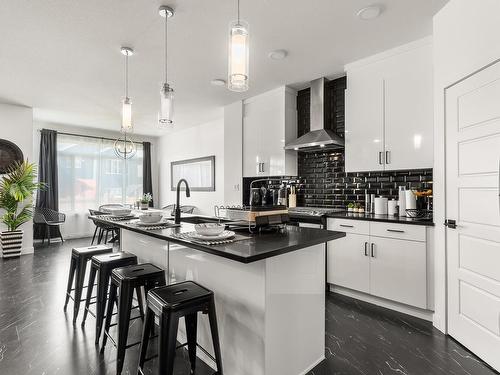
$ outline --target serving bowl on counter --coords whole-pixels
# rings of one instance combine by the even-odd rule
[[[130,215],[132,210],[127,208],[107,208],[106,211],[113,216],[122,217]]]
[[[159,222],[162,220],[163,216],[161,213],[153,212],[151,213],[145,213],[140,215],[139,218],[140,222],[148,224],[154,224]]]
[[[200,223],[195,225],[195,230],[199,235],[206,236],[217,236],[221,234],[225,229],[225,225],[224,224],[214,223]]]

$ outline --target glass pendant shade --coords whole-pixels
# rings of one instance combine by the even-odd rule
[[[133,130],[132,117],[132,104],[130,98],[127,97],[123,100],[122,105],[122,120],[121,131],[125,133],[128,132],[132,132]]]
[[[163,83],[160,94],[160,106],[159,121],[160,125],[168,125],[173,123],[174,90],[170,87],[168,83]]]
[[[248,90],[249,86],[249,38],[248,25],[242,21],[237,21],[230,24],[229,41],[228,66],[228,89],[232,91],[242,92]]]

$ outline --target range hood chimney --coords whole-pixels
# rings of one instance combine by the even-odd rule
[[[326,79],[324,78],[320,78],[311,82],[311,96],[310,100],[311,104],[310,111],[310,131],[304,135],[284,145],[286,150],[307,151],[315,151],[327,149],[344,149],[344,139],[340,137],[333,131],[329,129],[325,129],[325,112],[324,108],[325,94],[324,88]]]

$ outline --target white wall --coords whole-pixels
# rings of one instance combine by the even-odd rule
[[[33,130],[33,112],[32,108],[7,104],[0,104],[0,138],[8,140],[16,144],[22,150],[25,160],[27,159],[31,162],[36,162],[33,157],[33,142],[32,138]],[[24,232],[22,254],[33,253],[33,226],[32,221],[25,224],[20,227]],[[1,231],[7,228],[2,224],[0,224]]]
[[[445,232],[443,224],[445,218],[445,191],[444,178],[445,174],[444,121],[444,89],[463,78],[500,58],[500,24],[497,19],[500,12],[500,0],[482,0],[478,1],[464,0],[451,0],[434,18],[434,71],[435,93],[435,134],[434,196],[435,246],[436,257],[435,262],[435,308],[434,325],[446,333],[446,269]]]
[[[85,128],[74,126],[40,122],[35,122],[33,134],[33,154],[37,163],[39,157],[40,135],[39,130],[44,128],[69,133],[111,138],[121,137],[121,133],[92,128]],[[63,212],[67,215],[65,224],[61,226],[61,232],[64,238],[81,238],[91,236],[95,228],[93,224],[88,218],[87,212],[83,213],[73,212]],[[147,141],[151,142],[152,156],[151,155],[152,163],[153,196],[155,199],[155,206],[158,206],[158,178],[159,170],[158,166],[157,149],[158,138],[139,135],[134,135],[133,139],[139,141]],[[88,207],[96,209],[98,207]],[[58,239],[54,239],[56,242]]]
[[[175,191],[171,191],[170,168],[170,162],[175,161],[208,156],[215,155],[215,171],[216,175],[214,192],[191,192],[191,197],[187,199],[183,193],[181,196],[181,204],[192,205],[197,207],[196,213],[208,215],[214,215],[214,205],[220,205],[224,203],[224,120],[222,116],[220,119],[182,130],[170,133],[160,138],[158,145],[160,166],[160,175],[159,179],[160,193],[160,205],[164,206],[175,203],[176,198]]]

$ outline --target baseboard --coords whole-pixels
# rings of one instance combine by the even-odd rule
[[[360,300],[379,306],[400,312],[409,315],[428,321],[432,322],[434,313],[433,311],[422,309],[392,301],[378,297],[374,296],[361,292],[338,286],[329,284],[330,291],[336,293]]]

